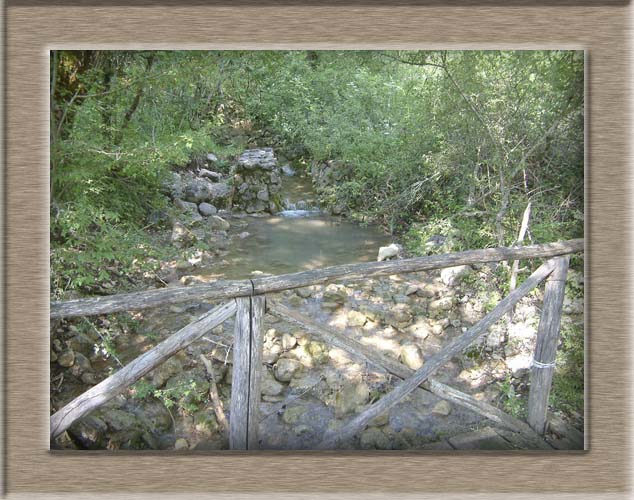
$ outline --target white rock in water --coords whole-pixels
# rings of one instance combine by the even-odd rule
[[[393,258],[398,256],[401,250],[401,246],[393,243],[388,246],[384,247],[380,247],[379,250],[377,260],[380,262],[388,259]]]
[[[459,266],[444,268],[441,272],[441,280],[445,285],[450,286],[454,284],[458,281],[463,277],[469,274],[472,270],[470,266],[466,265],[461,265]]]

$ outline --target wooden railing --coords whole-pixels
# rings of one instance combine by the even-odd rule
[[[235,314],[234,359],[230,412],[230,449],[256,449],[258,445],[257,429],[263,342],[262,325],[265,311],[301,326],[324,341],[344,350],[380,370],[391,374],[402,380],[391,391],[344,424],[338,431],[327,431],[319,448],[329,449],[359,432],[375,417],[388,410],[415,390],[424,390],[472,410],[515,432],[528,448],[551,449],[543,438],[545,432],[547,403],[553,374],[569,254],[583,252],[584,240],[578,239],[553,243],[510,248],[494,248],[386,262],[343,265],[290,274],[246,280],[223,281],[197,286],[173,288],[51,303],[51,318],[83,316],[141,309],[182,302],[218,299],[229,299],[226,303],[214,308],[134,360],[117,372],[74,399],[51,416],[51,439],[61,434],[78,419],[104,404],[176,353],[200,338]],[[425,362],[424,366],[416,371],[348,337],[338,330],[319,324],[275,301],[266,299],[266,294],[344,279],[348,281],[378,276],[431,270],[460,265],[522,259],[550,258],[479,322]],[[547,280],[542,314],[538,328],[536,349],[530,378],[531,382],[527,424],[486,403],[430,378],[438,369],[480,337],[521,299],[544,280]]]

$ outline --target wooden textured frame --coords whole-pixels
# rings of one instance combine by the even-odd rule
[[[12,496],[82,498],[88,495],[135,493],[151,498],[162,492],[170,497],[221,496],[286,493],[289,499],[304,493],[326,498],[335,493],[351,496],[435,497],[441,492],[463,498],[476,491],[531,498],[540,493],[575,493],[603,498],[609,493],[624,497],[630,489],[629,395],[628,284],[623,272],[630,248],[627,236],[628,74],[631,54],[626,32],[631,17],[629,4],[617,1],[593,2],[559,0],[542,4],[517,1],[449,2],[412,0],[385,7],[378,2],[328,2],[321,6],[290,0],[276,6],[247,2],[139,2],[130,7],[123,2],[14,0],[6,7],[6,173],[4,181],[6,200],[4,381],[5,488]],[[49,453],[48,282],[48,50],[52,48],[93,48],[322,48],[563,48],[587,50],[586,241],[587,327],[587,432],[590,452],[442,453],[398,452],[288,452],[181,454],[159,452],[137,453]]]

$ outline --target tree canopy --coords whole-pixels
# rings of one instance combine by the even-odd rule
[[[351,217],[384,225],[390,232],[405,233],[414,246],[433,233],[459,232],[463,248],[514,244],[525,207],[530,201],[533,213],[528,235],[537,243],[583,235],[584,69],[583,51],[60,51],[51,52],[51,231],[53,248],[74,249],[73,259],[113,259],[123,246],[139,249],[140,230],[149,224],[151,213],[166,203],[159,186],[169,171],[211,151],[228,159],[249,145],[272,146],[290,160],[302,163],[337,161],[343,173],[341,183],[324,187],[319,193],[324,206],[341,205]],[[55,254],[58,264],[69,265],[69,255]]]

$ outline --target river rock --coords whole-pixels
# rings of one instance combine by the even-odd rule
[[[301,367],[300,362],[294,359],[286,358],[280,358],[274,367],[274,374],[276,379],[283,382],[289,382],[293,376]]]
[[[72,424],[68,431],[75,441],[79,442],[84,449],[101,449],[105,448],[106,442],[106,435],[108,428],[107,424],[101,419],[93,415],[89,415],[82,418]]]
[[[82,371],[91,371],[92,369],[92,365],[89,359],[80,352],[75,352],[74,355],[74,365],[79,367]]]
[[[278,396],[283,391],[284,387],[281,383],[277,381],[267,368],[262,371],[261,386],[261,392],[263,396]]]
[[[212,229],[218,230],[222,230],[226,231],[230,229],[230,223],[221,217],[216,215],[211,215],[209,218],[210,226],[211,224]]]
[[[415,294],[419,291],[420,287],[417,285],[415,285],[411,284],[413,285],[408,285],[404,292],[405,297],[406,296],[409,296]]]
[[[203,202],[198,205],[198,210],[202,216],[208,216],[215,215],[217,212],[217,208],[209,203]]]
[[[180,248],[183,248],[191,245],[195,240],[195,235],[184,226],[184,225],[177,221],[175,221],[172,229],[171,240],[174,245]]]
[[[293,348],[297,345],[297,339],[293,336],[287,333],[285,333],[282,337],[282,348],[285,350],[289,350]]]
[[[400,245],[392,243],[389,246],[381,247],[379,249],[377,260],[379,262],[393,258],[396,258],[400,253],[402,249]]]
[[[365,405],[369,401],[370,393],[369,387],[366,383],[362,382],[358,384],[354,384],[349,382],[344,382],[343,386],[336,396],[335,401],[335,415],[338,419],[357,410],[359,406]]]
[[[308,409],[303,406],[298,405],[292,406],[287,408],[284,413],[282,417],[283,421],[288,424],[294,424],[305,414]]]
[[[350,310],[347,315],[347,325],[353,327],[361,327],[365,325],[367,321],[366,316],[361,312],[354,310]]]
[[[385,321],[389,324],[395,327],[399,328],[407,326],[412,320],[412,315],[409,309],[406,304],[397,304],[388,311],[385,316]]]
[[[441,279],[444,284],[448,286],[452,286],[457,283],[463,278],[471,273],[472,269],[469,265],[461,265],[460,266],[456,266],[442,269],[441,274]]]
[[[448,416],[451,412],[452,408],[449,402],[445,400],[442,400],[435,405],[432,410],[432,414],[438,416]]]
[[[428,311],[431,318],[440,314],[444,311],[449,311],[453,306],[453,301],[452,297],[443,297],[432,301],[428,305]]]
[[[71,349],[67,349],[58,354],[57,362],[60,366],[65,367],[70,367],[74,365],[75,359],[75,352]]]
[[[220,173],[208,170],[209,169],[200,169],[199,172],[199,176],[203,178],[207,178],[213,181],[213,182],[217,182],[221,180],[222,176]]]
[[[391,447],[390,441],[386,435],[379,429],[375,427],[370,427],[362,432],[360,436],[360,449],[390,449]]]
[[[152,384],[157,388],[162,387],[167,381],[171,377],[182,371],[183,367],[181,361],[175,356],[171,357],[151,372],[152,380]]]
[[[295,291],[300,297],[304,298],[308,298],[312,296],[313,292],[313,290],[309,287],[302,287],[304,288],[300,288]]]
[[[423,365],[424,360],[420,348],[415,344],[408,343],[402,346],[400,350],[400,358],[403,363],[407,366],[413,370],[419,370]]]
[[[345,287],[339,285],[331,284],[326,287],[323,293],[323,298],[324,302],[333,302],[341,305],[347,301],[348,297]]]
[[[185,450],[189,449],[189,445],[188,441],[184,438],[179,438],[175,441],[174,448],[176,450]]]
[[[263,362],[269,364],[273,364],[277,362],[282,351],[281,345],[277,344],[265,344],[265,348],[263,354]]]
[[[110,429],[117,431],[123,431],[121,430],[131,431],[137,429],[140,425],[139,419],[134,414],[115,408],[109,408],[100,412],[101,419],[107,424]]]

